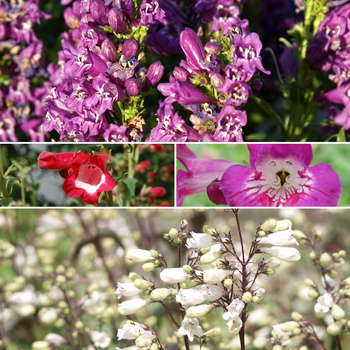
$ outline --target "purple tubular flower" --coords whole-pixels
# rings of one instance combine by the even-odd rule
[[[164,71],[164,67],[159,60],[150,65],[147,71],[145,78],[144,88],[147,89],[154,85],[155,84],[160,80],[162,76]]]
[[[191,195],[205,192],[209,183],[221,177],[227,169],[237,163],[226,160],[217,160],[202,158],[197,158],[194,152],[188,149],[186,145],[177,145],[177,158],[185,167],[187,171],[180,169],[178,170],[177,179],[177,206],[182,206],[185,197]]]
[[[234,60],[234,64],[238,67],[242,66],[244,70],[252,74],[254,74],[256,68],[266,74],[270,74],[270,71],[267,71],[262,65],[261,61],[260,52],[262,48],[262,44],[257,33],[251,33],[244,37],[240,34],[237,35],[235,41]]]
[[[204,49],[202,44],[196,33],[191,29],[187,28],[181,32],[180,37],[180,45],[186,57],[187,62],[191,69],[203,71],[207,70],[205,65],[204,61],[206,57]]]
[[[108,15],[108,23],[116,33],[120,33],[122,34],[128,32],[128,27],[126,19],[122,11],[119,10],[115,8],[113,8],[109,10]]]
[[[158,22],[165,23],[165,11],[159,7],[159,2],[155,0],[143,0],[139,10],[141,19],[140,21],[140,25],[142,26],[146,26],[149,24],[153,24]]]
[[[90,13],[93,19],[98,23],[103,25],[107,25],[108,23],[108,9],[105,4],[104,1],[100,0],[90,0]]]
[[[209,97],[196,88],[190,84],[185,82],[179,81],[172,77],[170,77],[170,83],[163,83],[159,84],[157,88],[164,96],[169,96],[165,100],[166,103],[170,103],[177,102],[183,105],[203,103],[215,104],[218,102],[213,98]]]
[[[128,141],[128,137],[126,135],[127,127],[124,125],[119,126],[115,124],[111,124],[106,131],[105,131],[103,135],[104,139],[108,142],[126,142]]]
[[[309,167],[312,160],[312,148],[310,144],[297,145],[293,144],[256,144],[247,146],[250,152],[250,168],[242,165],[235,165],[228,168],[222,177],[219,187],[229,206],[300,206],[311,207],[336,206],[340,198],[342,189],[338,174],[334,171],[330,165],[324,163]]]
[[[101,47],[101,53],[105,58],[107,61],[111,62],[115,62],[117,58],[117,53],[115,45],[112,42],[112,41],[107,38],[102,42]]]
[[[122,46],[122,51],[125,58],[129,59],[135,56],[140,46],[139,42],[135,39],[132,38],[125,41]]]
[[[188,79],[190,75],[187,70],[179,66],[176,66],[173,71],[173,74],[176,79],[184,82]]]
[[[135,96],[139,94],[142,86],[141,82],[136,78],[133,77],[128,79],[125,82],[125,86],[127,93],[131,96]]]

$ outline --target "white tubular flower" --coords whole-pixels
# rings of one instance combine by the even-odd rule
[[[60,346],[58,345],[68,344],[68,340],[67,340],[58,334],[52,333],[50,333],[45,336],[45,340],[49,342],[51,345]]]
[[[25,291],[17,292],[12,294],[8,297],[6,299],[9,303],[22,304],[28,304],[28,303],[32,304],[37,305],[38,301],[38,298],[36,294],[32,291],[28,290],[29,291]]]
[[[274,270],[278,267],[280,266],[281,261],[278,259],[274,257],[272,257],[268,259],[267,258],[266,262],[268,265],[268,267]]]
[[[136,338],[136,345],[140,348],[149,348],[152,344],[153,340],[157,338],[156,337],[155,335],[142,335]]]
[[[227,292],[216,286],[208,284],[206,284],[200,286],[202,294],[203,294],[205,300],[210,301],[214,301],[219,299],[225,294],[227,294]]]
[[[172,293],[173,291],[172,289],[164,288],[158,288],[156,289],[155,289],[151,292],[150,296],[153,301],[163,301],[167,299]]]
[[[210,304],[205,304],[207,305],[202,305],[189,307],[186,311],[186,315],[190,318],[196,318],[205,316],[206,314],[214,308],[214,306]]]
[[[221,244],[219,243],[217,244],[212,245],[209,252],[205,254],[200,258],[200,262],[205,265],[208,264],[210,264],[217,260],[222,254],[221,248]]]
[[[118,329],[117,335],[118,339],[118,341],[124,339],[126,339],[131,340],[136,339],[136,334],[139,335],[147,335],[151,336],[152,332],[144,329],[144,325],[139,324],[135,322],[133,323],[135,324],[125,323],[122,327],[122,329]]]
[[[129,315],[133,314],[151,302],[151,300],[149,299],[131,299],[133,300],[128,300],[118,305],[118,312],[123,315]]]
[[[36,311],[36,307],[31,304],[13,304],[12,306],[11,304],[11,309],[18,315],[22,317],[27,317],[34,314]]]
[[[210,247],[212,243],[210,235],[205,233],[196,233],[192,232],[190,233],[192,237],[192,238],[187,239],[186,243],[186,247],[189,249],[194,248],[205,248]]]
[[[231,271],[219,269],[210,269],[203,272],[203,279],[205,283],[210,284],[218,284],[227,277],[227,276],[232,275],[233,272]]]
[[[94,345],[96,347],[104,349],[104,348],[108,347],[111,341],[111,338],[109,338],[107,333],[105,332],[100,332],[92,330],[89,333],[89,334]]]
[[[127,259],[128,259],[134,262],[142,262],[151,260],[155,260],[154,259],[152,256],[150,251],[141,249],[132,249],[127,252]]]
[[[262,252],[271,255],[283,261],[290,262],[294,262],[299,260],[300,258],[300,254],[298,250],[294,248],[286,247],[279,247],[275,246],[277,247],[264,248],[266,247],[260,248],[261,253]]]
[[[329,310],[333,305],[334,301],[332,296],[330,293],[326,293],[317,298],[317,304],[315,304],[314,309],[315,312],[322,312],[324,313],[329,311]]]
[[[227,308],[227,312],[222,315],[223,320],[227,320],[236,316],[239,316],[243,310],[245,305],[244,302],[239,299],[234,299],[231,303]]]
[[[50,350],[50,346],[49,342],[45,340],[46,341],[37,341],[32,343],[32,350]]]
[[[187,308],[190,306],[194,306],[199,304],[205,301],[204,296],[204,295],[201,290],[200,286],[198,286],[193,288],[187,289],[183,289],[181,288],[176,296],[176,302],[181,304],[183,308]]]
[[[268,236],[264,237],[259,240],[259,244],[268,244],[282,246],[286,246],[294,244],[298,244],[297,240],[293,237],[293,230],[289,229],[287,230],[281,231],[274,233],[268,235]]]
[[[38,317],[41,322],[46,325],[52,325],[58,318],[58,313],[56,309],[54,308],[41,308],[38,314]]]
[[[226,323],[228,327],[230,332],[234,334],[238,334],[242,326],[242,321],[238,315],[237,315],[233,317],[228,319],[228,320]]]
[[[160,277],[163,282],[174,284],[179,283],[187,279],[188,274],[185,272],[184,272],[183,268],[166,268],[160,273]]]
[[[117,284],[117,288],[115,292],[116,295],[117,293],[118,299],[120,299],[124,296],[125,297],[129,297],[134,296],[142,292],[143,291],[135,287],[133,282],[129,283],[122,283],[118,282]]]
[[[194,340],[194,336],[195,334],[200,337],[203,335],[203,331],[199,325],[199,321],[195,318],[191,318],[186,315],[183,320],[182,322],[182,326],[179,328],[177,336],[182,337],[187,335],[188,337],[191,342]]]

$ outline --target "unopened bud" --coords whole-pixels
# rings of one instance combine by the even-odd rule
[[[190,318],[197,318],[205,316],[208,312],[212,310],[214,307],[214,306],[210,304],[208,305],[202,305],[189,307],[186,311],[186,315]]]
[[[328,268],[332,262],[332,257],[327,253],[323,253],[322,255],[321,253],[320,260],[321,266],[325,268]]]
[[[156,265],[153,263],[146,263],[142,265],[142,269],[145,271],[149,272],[154,271],[157,266],[158,265]]]
[[[304,316],[297,312],[292,312],[291,316],[294,321],[298,322],[302,321],[303,317]]]
[[[215,327],[217,328],[214,328],[204,333],[204,337],[205,335],[208,339],[209,338],[221,335],[221,329],[219,327]]]
[[[328,271],[327,274],[327,275],[333,279],[336,279],[338,275],[336,271],[332,269],[333,270]]]
[[[266,235],[265,231],[261,230],[258,232],[259,237],[264,237]]]
[[[272,231],[274,232],[283,231],[288,229],[292,227],[292,222],[290,220],[286,219],[285,220],[281,220],[277,221],[277,225],[276,226]]]
[[[50,350],[50,345],[48,341],[44,340],[45,341],[37,341],[32,343],[32,350]]]
[[[212,235],[216,232],[215,231],[212,227],[208,225],[204,225],[203,227],[203,231],[208,234],[211,235]]]
[[[273,219],[270,219],[260,226],[261,229],[265,231],[271,231],[275,229],[277,225],[277,221]]]
[[[175,237],[173,241],[174,243],[175,244],[179,244],[180,243],[180,239],[181,238],[177,237],[176,238]]]
[[[75,327],[78,329],[82,329],[84,327],[84,323],[83,322],[79,320],[79,322],[78,320],[75,324]]]
[[[298,239],[302,239],[306,238],[306,236],[302,231],[298,230],[294,230],[293,236]]]
[[[141,290],[145,290],[146,289],[154,286],[154,283],[148,281],[141,278],[139,278],[134,281],[134,286],[139,289]]]
[[[346,251],[345,250],[341,250],[338,252],[339,256],[340,257],[344,258],[346,255]]]
[[[174,238],[178,236],[178,232],[177,229],[173,228],[169,230],[169,236],[172,238]]]
[[[274,350],[282,350],[282,347],[280,345],[276,345],[271,349]]]
[[[232,279],[228,279],[230,278],[224,280],[224,285],[227,289],[231,289],[231,287],[233,283]]]
[[[62,275],[58,275],[57,277],[56,275],[56,282],[61,285],[65,283],[66,282],[66,278]]]
[[[262,300],[262,296],[258,295],[257,296],[253,296],[252,301],[254,303],[258,303]]]
[[[186,280],[181,282],[180,283],[180,287],[183,289],[188,289],[193,288],[198,285],[198,283],[192,280]]]
[[[256,337],[253,342],[253,346],[257,349],[265,349],[267,344],[267,340],[263,337]]]
[[[266,273],[268,275],[273,275],[275,272],[276,271],[270,268],[267,268]]]
[[[305,284],[310,287],[314,287],[315,285],[314,281],[313,280],[309,278],[305,278],[304,281]]]
[[[339,321],[336,322],[331,324],[327,327],[327,333],[333,336],[336,336],[340,334],[342,330],[342,323]]]
[[[154,259],[151,254],[150,251],[141,249],[132,249],[127,252],[127,259],[128,259],[134,262],[143,262],[148,260],[152,260]]]
[[[320,294],[316,291],[312,289],[311,288],[308,292],[308,296],[313,299],[316,299],[319,295]]]
[[[312,253],[311,251],[309,255],[310,259],[314,260],[316,258],[316,254],[313,250]]]
[[[322,232],[321,231],[317,231],[316,233],[315,231],[315,236],[317,237],[321,237],[322,236]]]
[[[145,348],[150,347],[153,341],[156,337],[155,335],[150,336],[148,335],[142,335],[138,337],[135,342],[136,346],[140,348]]]
[[[281,331],[284,332],[290,332],[294,330],[295,328],[299,327],[299,324],[297,322],[293,321],[288,321],[290,322],[286,322],[282,324],[281,325]]]
[[[200,262],[205,265],[213,263],[215,261],[221,256],[222,252],[218,251],[213,251],[215,252],[210,252],[205,254],[200,258]]]
[[[188,265],[184,265],[183,268],[184,271],[189,274],[192,273],[193,269],[192,267]]]
[[[150,348],[150,350],[159,350],[158,345],[155,343],[153,343]]]
[[[246,303],[247,303],[251,302],[252,298],[252,296],[250,292],[245,292],[242,296],[242,301]]]
[[[151,292],[150,296],[153,301],[163,301],[167,299],[170,295],[172,295],[173,290],[172,289],[164,288],[157,288]]]
[[[344,280],[345,285],[350,287],[350,277],[349,277]]]
[[[159,253],[155,250],[150,250],[151,256],[156,259],[159,257]]]
[[[304,345],[300,347],[299,350],[308,350],[308,347]]]
[[[331,313],[334,319],[336,320],[340,320],[344,318],[345,316],[345,311],[336,304],[335,303],[332,307],[332,313]]]
[[[275,269],[280,266],[281,261],[278,259],[274,257],[270,257],[270,258],[266,260],[266,262],[269,268],[274,269]]]
[[[301,333],[301,329],[299,328],[294,328],[296,329],[292,329],[294,330],[292,331],[294,335],[300,335]]]
[[[136,279],[141,278],[138,274],[134,272],[130,272],[128,276],[130,280],[134,282]]]

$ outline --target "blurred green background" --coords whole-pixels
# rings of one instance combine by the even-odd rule
[[[350,206],[350,145],[342,144],[329,143],[327,144],[312,144],[313,152],[313,158],[311,166],[321,163],[328,163],[339,175],[343,190],[338,206]],[[249,152],[246,144],[216,144],[191,144],[187,147],[190,149],[200,158],[224,159],[234,161],[243,165],[249,166]],[[205,193],[195,195],[186,197],[183,206],[195,206],[199,207],[206,206],[218,206],[211,202],[206,193]],[[185,168],[177,159],[176,163],[177,169],[181,169],[185,170]],[[224,205],[220,205],[221,207],[225,207]]]

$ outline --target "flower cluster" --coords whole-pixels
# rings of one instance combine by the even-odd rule
[[[231,232],[221,235],[214,229],[208,225],[204,226],[204,233],[186,232],[187,222],[183,220],[179,231],[173,228],[163,237],[180,250],[184,242],[188,250],[187,259],[184,266],[179,258],[179,267],[168,267],[165,256],[155,250],[132,249],[128,251],[127,258],[133,262],[143,262],[142,270],[150,272],[162,268],[159,277],[164,285],[159,286],[157,281],[150,281],[133,272],[129,274],[130,281],[125,283],[119,283],[116,292],[119,299],[128,298],[119,304],[118,311],[123,315],[130,315],[135,313],[151,303],[159,303],[164,307],[174,323],[178,328],[177,337],[183,337],[187,350],[188,344],[198,338],[201,344],[208,340],[211,333],[218,333],[217,328],[204,332],[199,321],[214,309],[222,309],[222,318],[226,323],[229,331],[233,334],[244,334],[244,325],[248,319],[247,308],[251,303],[260,303],[265,290],[258,285],[260,276],[272,274],[282,261],[293,262],[300,260],[300,254],[297,249],[285,246],[297,244],[297,240],[293,237],[292,223],[288,220],[269,220],[257,228],[254,239],[249,250],[249,254],[244,253],[246,242],[243,242],[237,211],[233,211],[237,222],[239,240],[236,244]],[[165,303],[172,300],[183,311],[181,326],[176,320]],[[140,327],[140,325],[124,325],[118,332],[118,339],[131,339],[127,330],[132,327]],[[155,334],[148,334],[145,348],[150,349],[160,340]],[[259,253],[269,254],[270,258],[266,260],[256,260]],[[245,344],[241,336],[241,344]],[[171,287],[165,285],[171,283]]]
[[[146,34],[149,24],[162,22],[164,18],[164,11],[160,9],[158,1],[151,2],[144,0],[139,10],[140,16],[140,21],[136,20],[133,14],[133,3],[129,1],[123,1],[118,4],[110,1],[93,0],[91,1],[76,1],[64,11],[64,18],[71,31],[62,34],[62,51],[58,52],[59,59],[58,64],[49,66],[51,88],[50,93],[45,100],[47,111],[46,120],[43,127],[45,132],[56,130],[59,134],[61,140],[88,141],[104,140],[110,142],[141,141],[145,131],[145,122],[143,112],[143,101],[153,85],[159,81],[163,73],[163,65],[158,61],[153,63],[147,68],[139,64],[145,55],[140,48],[140,44]]]
[[[271,74],[262,66],[260,54],[262,44],[257,33],[250,33],[247,20],[240,20],[238,7],[230,1],[223,4],[217,4],[210,10],[211,16],[205,12],[206,21],[214,21],[210,28],[213,32],[221,30],[221,38],[213,37],[203,46],[197,34],[191,29],[187,28],[180,33],[180,45],[187,59],[181,61],[179,66],[175,67],[169,83],[162,83],[158,85],[158,90],[167,98],[160,105],[158,112],[158,125],[152,130],[148,141],[182,142],[187,141],[228,142],[243,141],[243,133],[242,128],[247,122],[246,112],[239,109],[242,105],[246,104],[249,97],[253,92],[248,84],[252,79],[257,69],[266,74]],[[172,105],[175,101],[191,112],[190,120],[193,127],[188,126]],[[202,1],[197,1],[196,8],[201,12],[205,7]]]
[[[17,133],[28,134],[32,142],[43,142],[45,136],[41,128],[45,114],[44,106],[42,102],[48,91],[47,83],[42,84],[48,75],[43,57],[43,42],[36,37],[32,26],[42,20],[52,17],[39,10],[39,0],[19,1],[1,1],[0,6],[1,15],[0,22],[0,39],[1,43],[0,56],[0,72],[1,76],[0,89],[0,142],[16,142],[19,138]]]
[[[262,144],[249,144],[248,149],[250,153],[250,168],[227,160],[198,159],[195,154],[184,145],[178,145],[178,158],[186,168],[186,172],[179,168],[177,178],[177,204],[182,206],[185,196],[206,191],[210,200],[216,204],[226,204],[234,206],[334,206],[338,204],[342,189],[339,177],[329,164],[324,163],[309,167],[313,157],[311,145],[275,144],[266,145]]]

